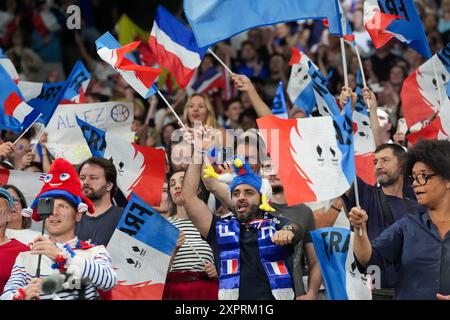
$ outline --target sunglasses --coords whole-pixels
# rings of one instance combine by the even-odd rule
[[[431,177],[436,176],[438,175],[436,174],[430,174],[428,175],[424,173],[421,173],[416,176],[411,175],[408,177],[408,181],[410,185],[413,185],[414,181],[418,181],[416,182],[421,186],[422,186],[426,185]]]

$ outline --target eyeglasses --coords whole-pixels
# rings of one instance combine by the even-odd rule
[[[420,173],[415,177],[411,175],[407,178],[409,178],[409,184],[412,185],[413,185],[414,181],[418,181],[416,182],[421,186],[422,186],[426,185],[431,177],[436,176],[438,175],[436,174],[430,174],[428,175],[424,173]]]

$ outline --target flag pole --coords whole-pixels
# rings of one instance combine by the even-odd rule
[[[346,88],[350,87],[349,86],[348,81],[347,67],[347,63],[345,49],[345,44],[343,36],[340,37],[341,51],[343,65],[344,81],[344,83]],[[357,208],[360,208],[360,203],[358,185],[357,176],[355,176],[355,179],[353,184],[354,188],[355,198]],[[358,232],[360,237],[361,235],[362,237],[362,228],[359,228]],[[341,23],[343,22],[341,18]]]
[[[40,117],[43,114],[40,114],[30,125],[17,139],[13,142],[13,146],[14,145],[26,134],[37,121]]]
[[[209,53],[224,67],[231,76],[233,73],[229,67],[210,49],[208,49],[208,53]]]
[[[33,146],[31,152],[34,153],[41,138],[45,131],[44,129],[45,127],[43,124],[40,128],[40,129],[37,136],[36,137],[36,142]]]
[[[164,96],[158,89],[157,91],[158,95],[159,95],[169,108],[177,119],[180,125],[183,129],[186,129],[186,127],[177,114],[171,105]]]

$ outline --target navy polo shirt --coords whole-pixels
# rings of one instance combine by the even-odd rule
[[[427,210],[421,214],[409,215],[396,222],[372,242],[372,255],[368,265],[377,265],[382,269],[394,264],[398,265],[397,281],[394,287],[395,291],[395,299],[422,300],[436,300],[436,294],[450,295],[450,232],[441,240],[437,229],[431,220]]]

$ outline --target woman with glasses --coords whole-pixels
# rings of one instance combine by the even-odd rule
[[[367,214],[364,210],[356,208],[352,209],[349,216],[352,227],[362,230],[362,236],[356,234],[354,240],[354,252],[361,271],[372,265],[377,265],[382,269],[394,264],[398,265],[399,275],[395,285],[395,299],[428,299],[450,300],[450,141],[421,141],[408,151],[406,163],[406,173],[417,197],[418,203],[429,209],[419,214],[410,214],[393,224],[370,244],[366,228]]]
[[[40,233],[29,229],[31,226],[32,222],[31,218],[22,216],[21,212],[23,208],[27,208],[27,203],[23,194],[16,186],[12,185],[4,185],[2,188],[6,189],[12,196],[14,201],[14,205],[10,215],[8,218],[8,223],[6,231],[6,236],[9,238],[14,238],[18,241],[26,245],[31,244],[34,240]]]

